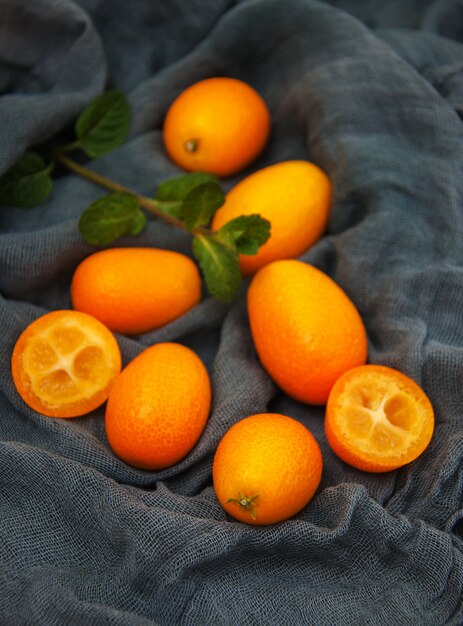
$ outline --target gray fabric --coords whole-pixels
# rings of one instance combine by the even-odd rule
[[[278,391],[261,368],[253,350],[246,318],[245,284],[236,303],[228,307],[207,297],[187,315],[162,329],[131,339],[118,336],[125,363],[152,343],[171,339],[192,346],[204,360],[213,379],[214,405],[206,431],[193,452],[175,467],[159,472],[144,472],[127,466],[113,455],[104,436],[104,408],[75,420],[52,420],[27,408],[14,390],[9,361],[16,338],[29,322],[49,310],[70,307],[69,286],[74,267],[94,249],[82,241],[75,226],[82,209],[101,194],[101,189],[61,171],[50,201],[36,210],[0,209],[0,624],[239,625],[461,624],[463,572],[462,456],[463,308],[463,8],[456,0],[333,1],[223,0],[0,0],[0,171],[5,171],[24,149],[58,134],[67,138],[69,125],[83,106],[106,87],[126,90],[133,106],[134,120],[129,141],[120,149],[94,162],[91,167],[149,195],[160,181],[179,172],[162,151],[161,130],[165,111],[176,94],[189,84],[214,74],[244,79],[263,93],[273,118],[272,142],[250,170],[289,158],[309,158],[326,170],[334,183],[334,202],[327,236],[302,257],[332,275],[356,303],[367,325],[370,361],[398,367],[424,386],[436,410],[436,431],[429,449],[412,466],[383,475],[369,475],[347,467],[330,452],[323,431],[323,409],[295,403]],[[279,411],[302,420],[318,439],[324,456],[323,481],[313,501],[292,520],[268,528],[253,528],[228,518],[215,499],[211,483],[211,464],[216,445],[229,426],[252,412]],[[189,237],[153,220],[138,239],[125,238],[118,245],[154,245],[189,253]],[[223,182],[228,190],[244,173]]]

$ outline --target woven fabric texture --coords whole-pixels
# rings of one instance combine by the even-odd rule
[[[95,249],[80,237],[76,224],[83,209],[102,194],[100,187],[61,171],[48,202],[34,209],[0,208],[0,624],[14,625],[230,625],[250,626],[463,624],[462,392],[463,366],[463,7],[457,0],[390,0],[382,4],[356,0],[243,0],[0,0],[0,173],[6,171],[25,149],[66,133],[83,107],[106,88],[126,91],[134,114],[129,140],[117,150],[88,164],[91,168],[149,196],[160,182],[179,173],[162,148],[162,123],[169,104],[184,87],[209,76],[233,76],[254,85],[268,103],[272,118],[272,139],[260,158],[245,172],[222,182],[226,191],[249,172],[286,159],[311,159],[328,173],[335,188],[328,234],[301,258],[330,274],[355,302],[368,328],[369,361],[399,368],[423,386],[436,410],[436,430],[428,450],[411,466],[379,476],[348,468],[330,452],[323,430],[323,408],[296,403],[278,390],[262,369],[253,348],[246,313],[246,283],[230,307],[207,296],[188,314],[159,330],[132,338],[117,336],[125,364],[147,346],[160,341],[178,341],[195,349],[210,371],[214,392],[213,408],[205,432],[194,450],[176,466],[157,472],[139,471],[116,458],[109,447],[104,433],[104,407],[76,420],[49,419],[26,407],[11,382],[10,359],[15,340],[30,321],[51,310],[70,307],[70,281],[77,264]],[[249,414],[269,411],[285,413],[302,421],[315,435],[324,456],[323,478],[316,496],[296,518],[270,527],[251,527],[230,519],[218,504],[212,488],[211,464],[218,441],[232,424]],[[147,245],[191,253],[189,235],[151,218],[140,237],[119,239],[117,246]]]

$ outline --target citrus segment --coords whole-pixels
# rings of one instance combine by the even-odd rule
[[[53,367],[58,362],[58,356],[56,352],[46,340],[37,337],[31,339],[23,356],[23,358],[31,374],[43,372]]]
[[[50,330],[51,339],[53,344],[60,354],[64,355],[74,352],[78,349],[80,349],[85,342],[85,336],[80,329],[69,325],[64,326],[54,327]]]
[[[411,379],[395,369],[377,365],[365,365],[351,369],[340,377],[333,387],[327,402],[325,428],[328,441],[334,452],[346,462],[359,469],[372,472],[382,472],[391,470],[411,462],[421,454],[430,442],[434,427],[434,414],[432,406],[425,392]]]
[[[311,500],[320,483],[322,471],[322,456],[318,444],[308,429],[296,420],[285,415],[267,413],[250,416],[238,422],[227,431],[218,445],[213,462],[213,482],[215,493],[222,507],[231,515],[240,521],[250,524],[267,525],[288,519],[297,513]]]
[[[109,330],[97,320],[82,312],[62,310],[49,313],[37,319],[25,329],[15,344],[12,356],[12,373],[14,382],[19,394],[30,407],[43,414],[52,417],[73,417],[87,413],[102,404],[107,398],[111,384],[121,370],[121,358],[118,344]]]

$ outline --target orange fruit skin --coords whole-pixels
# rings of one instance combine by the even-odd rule
[[[105,425],[108,442],[115,454],[130,465],[147,470],[158,470],[174,465],[189,453],[198,441],[208,419],[211,401],[211,384],[206,368],[198,356],[190,349],[180,344],[167,342],[154,345],[146,349],[128,364],[113,385],[106,408]]]
[[[417,383],[399,371],[385,366],[369,364],[351,369],[338,379],[332,389],[326,406],[325,431],[328,443],[337,456],[350,465],[363,471],[378,473],[390,471],[409,463],[416,459],[426,448],[431,440],[434,429],[434,411],[429,398]],[[405,394],[411,400],[411,407],[408,416],[403,411],[399,416],[402,429],[409,424],[406,430],[412,435],[405,449],[399,448],[402,432],[398,430],[399,440],[391,446],[384,445],[379,450],[369,442],[363,443],[366,427],[362,428],[358,437],[347,427],[353,415],[349,412],[350,400],[354,399],[354,406],[372,406],[372,402],[368,398],[368,390],[372,385],[384,393],[389,394],[390,401],[394,396]],[[379,394],[378,399],[383,400],[383,396]]]
[[[211,227],[216,231],[226,223],[241,215],[258,214],[271,222],[271,236],[255,255],[240,255],[240,267],[243,275],[252,275],[260,268],[272,261],[300,256],[308,248],[320,239],[327,227],[331,203],[332,185],[327,175],[316,165],[308,161],[292,160],[275,164],[257,171],[241,181],[228,192],[225,203],[215,213]]]
[[[144,333],[164,325],[184,314],[199,302],[201,297],[201,281],[198,269],[194,262],[186,256],[177,252],[152,248],[113,248],[97,252],[84,259],[75,270],[71,285],[71,299],[74,308],[94,316],[115,332],[128,335]]]
[[[250,326],[256,351],[264,368],[280,388],[296,400],[311,404],[324,404],[335,381],[348,369],[365,363],[367,356],[367,337],[364,325],[357,309],[342,289],[327,275],[313,266],[297,260],[284,260],[271,263],[259,270],[250,283],[247,300]]]
[[[116,340],[110,331],[97,320],[86,314],[74,311],[60,310],[43,315],[30,324],[22,333],[14,346],[11,362],[13,380],[20,397],[34,410],[49,417],[68,418],[80,416],[94,410],[106,401],[110,388],[121,369],[121,354]],[[88,378],[93,380],[92,388],[87,396],[84,392],[81,398],[70,401],[59,397],[59,389],[56,393],[56,400],[44,400],[31,377],[31,362],[36,363],[33,374],[45,374],[54,365],[43,361],[49,357],[47,346],[42,342],[50,342],[50,332],[60,331],[71,328],[85,333],[86,339],[81,345],[66,348],[61,341],[51,339],[56,356],[66,359],[72,352],[78,360],[73,359],[73,365],[64,364],[75,369],[76,363],[80,361],[81,375],[81,382],[85,382],[85,370]],[[84,350],[92,349],[96,345],[100,351],[93,371],[89,362],[83,363]],[[100,381],[95,383],[94,378],[100,376]]]
[[[304,508],[314,495],[320,483],[322,472],[322,455],[318,444],[308,429],[293,418],[279,414],[264,413],[250,416],[238,422],[227,431],[218,445],[213,462],[213,484],[216,495],[221,505],[228,513],[239,521],[254,525],[269,525],[288,519]],[[236,502],[243,496],[250,498],[257,496],[253,503],[255,520],[249,510]]]
[[[270,130],[270,114],[262,97],[249,85],[237,79],[224,77],[216,77],[203,80],[192,85],[182,92],[173,102],[167,112],[163,129],[164,146],[168,154],[175,163],[186,170],[212,173],[218,176],[228,176],[241,170],[256,158],[267,142]],[[192,142],[197,142],[192,151],[188,149]]]

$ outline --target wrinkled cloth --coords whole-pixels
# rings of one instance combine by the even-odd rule
[[[32,209],[0,208],[0,623],[46,625],[331,625],[463,624],[462,386],[463,366],[463,6],[458,0],[317,1],[307,0],[131,0],[0,0],[0,173],[6,171],[26,149],[55,138],[70,141],[73,122],[83,107],[106,89],[120,89],[127,93],[134,114],[129,139],[116,151],[88,163],[88,167],[146,195],[153,195],[159,182],[182,172],[167,157],[162,145],[162,123],[169,104],[186,86],[209,76],[232,76],[248,82],[262,94],[272,115],[272,135],[266,150],[247,170],[222,181],[226,191],[252,171],[286,159],[309,159],[325,170],[333,182],[334,196],[327,234],[300,258],[327,272],[348,294],[363,316],[369,339],[369,361],[398,368],[422,385],[435,408],[436,428],[430,446],[413,464],[387,474],[365,474],[346,465],[329,450],[323,428],[324,408],[297,403],[278,390],[261,367],[251,341],[246,310],[246,282],[231,306],[204,295],[202,302],[181,318],[155,331],[131,338],[117,335],[125,365],[146,347],[161,341],[178,341],[194,349],[209,369],[215,394],[207,427],[193,451],[175,466],[155,473],[131,468],[112,453],[104,432],[104,406],[85,416],[67,420],[46,418],[25,405],[13,386],[9,360],[17,337],[30,322],[48,311],[71,307],[69,284],[77,263],[96,250],[79,235],[77,224],[81,211],[105,191],[67,171],[56,170],[54,192],[42,206]],[[250,414],[270,411],[293,416],[309,428],[321,446],[324,462],[322,482],[313,500],[293,519],[268,527],[249,527],[227,516],[215,498],[210,474],[216,444],[231,425]],[[115,246],[147,245],[191,253],[190,236],[151,217],[142,235],[120,239]]]

